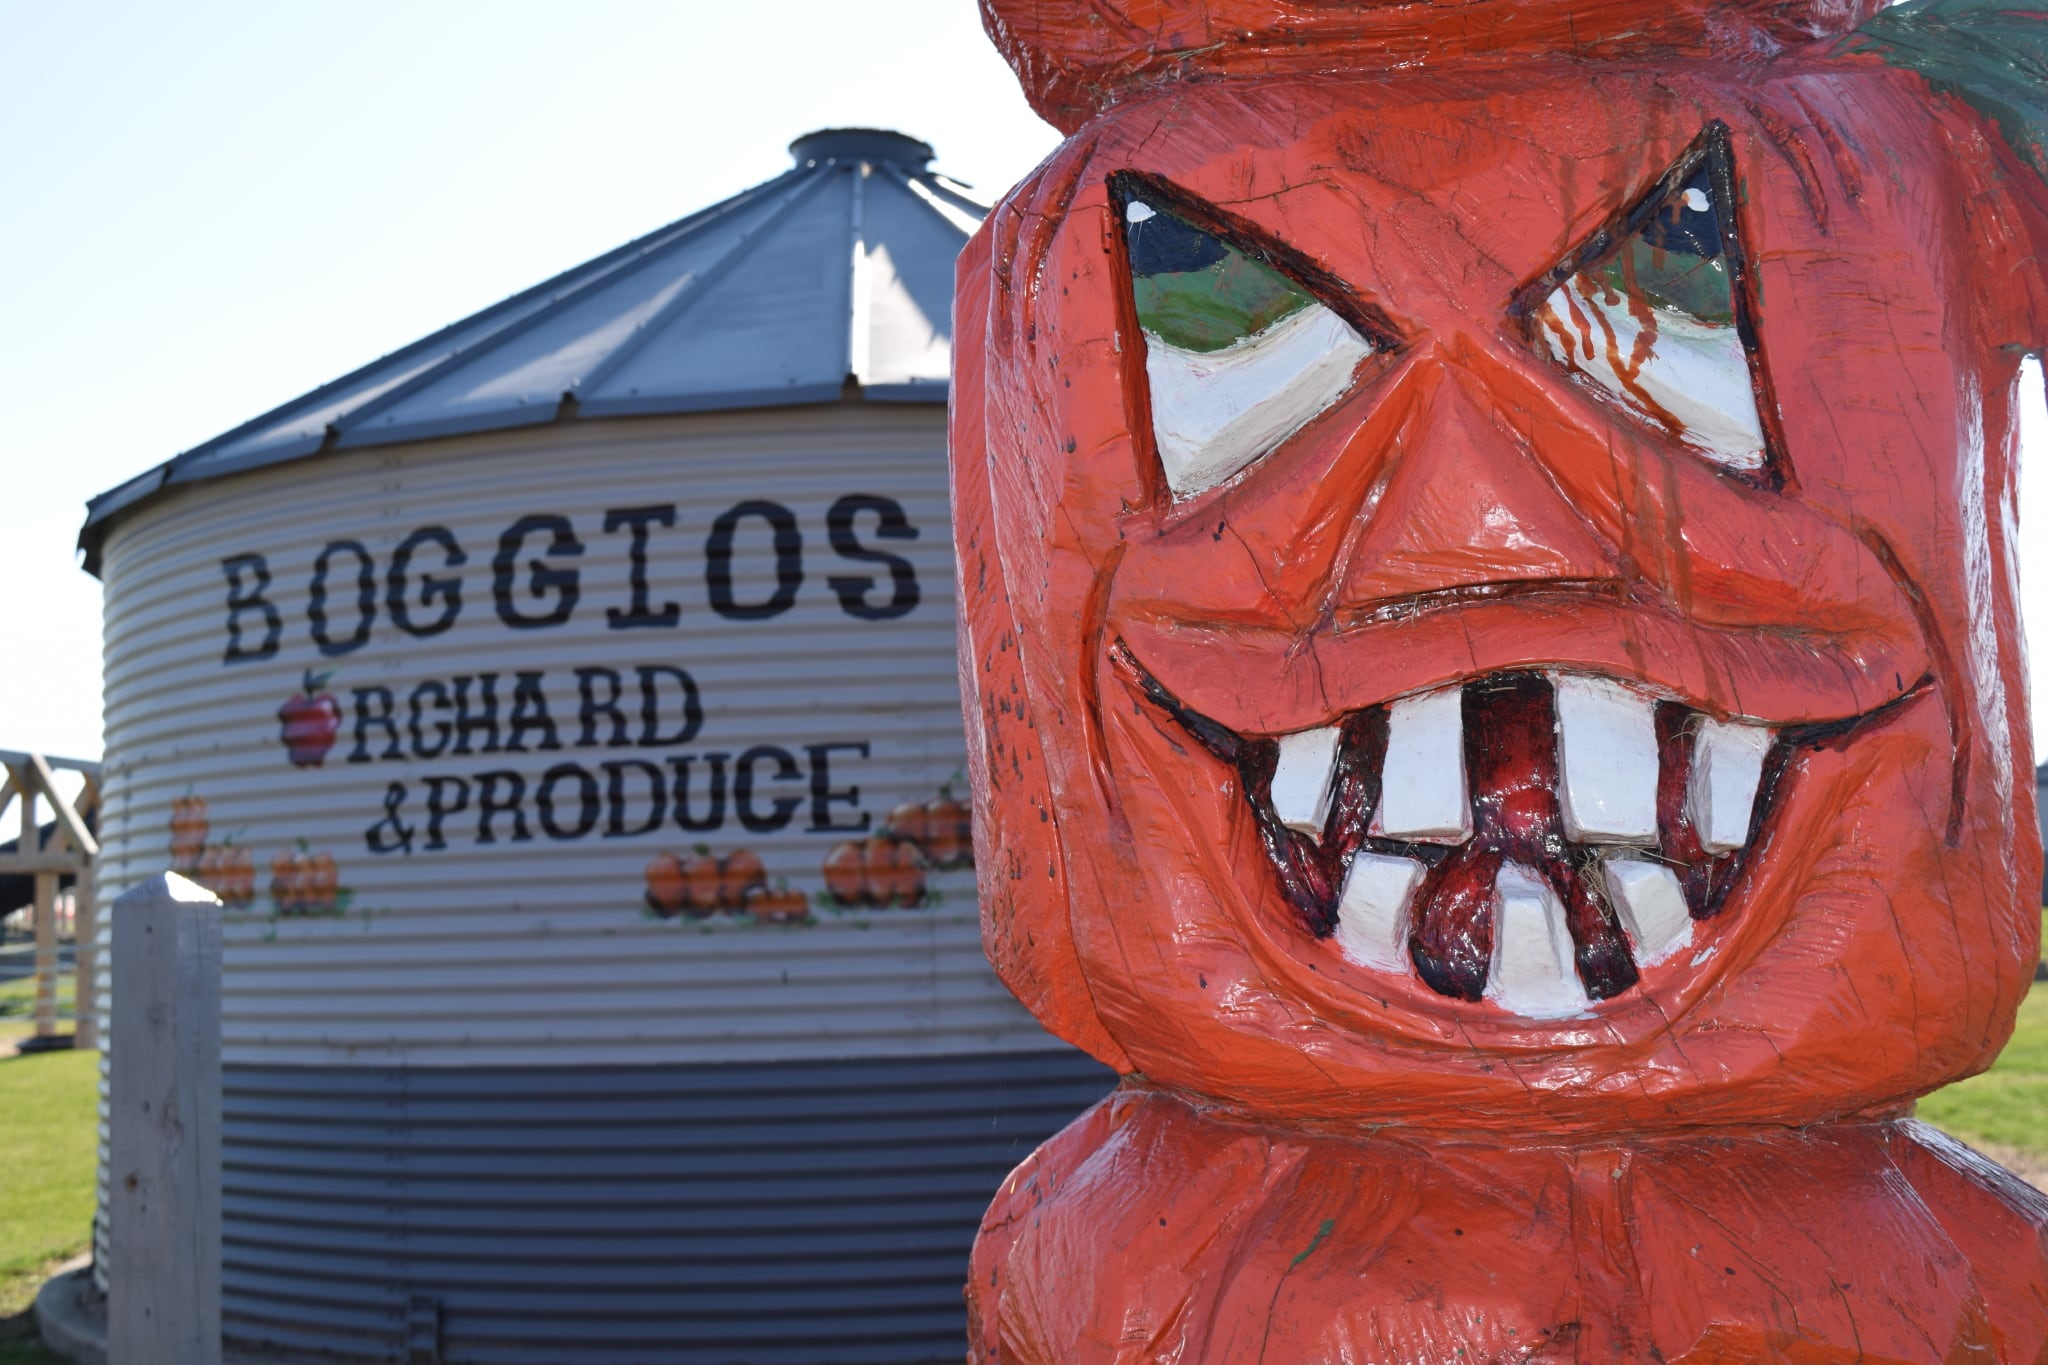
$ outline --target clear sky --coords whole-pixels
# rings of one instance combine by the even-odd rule
[[[0,439],[0,572],[9,630],[0,675],[0,746],[92,758],[100,753],[99,590],[72,553],[86,498],[389,350],[786,167],[790,139],[825,125],[893,126],[936,145],[937,166],[993,198],[1053,147],[1057,135],[1031,113],[980,30],[974,0],[785,0],[772,4],[587,0],[573,7],[508,0],[358,0],[348,5],[203,2],[185,7],[121,3],[0,7],[0,45],[10,56],[0,106],[0,404],[8,434]],[[2048,541],[2026,569],[2035,638],[2048,639]],[[2048,459],[2023,491],[2022,525],[2048,526]],[[2035,715],[2048,710],[2037,679]]]

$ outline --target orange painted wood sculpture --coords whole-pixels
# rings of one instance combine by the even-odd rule
[[[953,454],[985,946],[1009,985],[1049,1027],[1125,1073],[1120,1089],[1023,1164],[988,1211],[971,1268],[972,1358],[1015,1365],[1512,1361],[2048,1361],[2048,1202],[1908,1116],[1915,1096],[1986,1066],[2006,1038],[2038,953],[2038,879],[2013,574],[2015,414],[2022,357],[2048,341],[2039,4],[1930,0],[1882,12],[1864,0],[982,0],[989,31],[1066,143],[1002,203],[961,261]]]

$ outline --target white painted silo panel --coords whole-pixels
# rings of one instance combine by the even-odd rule
[[[955,1052],[1048,1045],[982,960],[972,874],[958,830],[915,827],[959,819],[964,757],[952,672],[954,619],[939,410],[893,403],[625,422],[332,455],[175,493],[118,528],[105,545],[108,761],[101,882],[110,896],[169,864],[187,866],[229,898],[225,1041],[232,1062],[487,1064],[502,1060],[625,1063]],[[874,905],[832,893],[825,864],[832,856],[865,869]],[[726,871],[723,900],[677,907],[670,882],[715,878]]]

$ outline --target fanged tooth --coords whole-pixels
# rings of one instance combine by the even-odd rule
[[[1615,910],[1633,945],[1636,965],[1651,966],[1692,943],[1692,921],[1681,881],[1670,867],[1646,859],[1617,855],[1603,860],[1604,878]]]
[[[1281,823],[1318,839],[1324,829],[1333,790],[1333,779],[1342,731],[1334,726],[1286,734],[1278,738],[1278,756],[1270,790],[1272,806]]]
[[[1461,688],[1454,687],[1394,701],[1389,708],[1387,749],[1382,771],[1382,795],[1370,831],[1375,836],[1456,845],[1471,837],[1472,821],[1465,770]]]
[[[1548,1019],[1578,1015],[1589,1005],[1576,973],[1574,949],[1561,901],[1546,882],[1529,869],[1510,863],[1497,874],[1494,891],[1493,954],[1485,994],[1507,1009],[1527,1018]]]
[[[1408,965],[1409,913],[1410,901],[1426,870],[1419,860],[1379,855],[1363,851],[1357,854],[1347,874],[1339,902],[1335,939],[1346,956],[1359,964],[1384,971],[1401,971]]]
[[[1561,768],[1560,799],[1566,837],[1584,843],[1654,843],[1657,838],[1657,798],[1659,756],[1653,700],[1634,690],[1608,680],[1566,675],[1554,677]]]
[[[1768,727],[1706,719],[1695,740],[1688,796],[1688,815],[1704,849],[1713,853],[1729,853],[1746,845],[1764,761],[1773,739]]]

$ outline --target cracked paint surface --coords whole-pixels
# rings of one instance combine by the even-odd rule
[[[2035,1360],[2048,1346],[2048,1206],[1904,1117],[1913,1097],[1987,1065],[2005,1039],[2039,947],[2024,708],[2009,542],[2017,362],[2048,339],[2038,254],[2048,223],[2042,183],[1974,110],[1844,40],[1868,5],[1577,1],[1300,7],[1247,0],[984,0],[991,33],[1067,143],[1003,201],[961,258],[952,424],[963,650],[987,951],[1008,984],[1052,1030],[1127,1073],[1125,1087],[1019,1169],[986,1220],[970,1290],[979,1360]],[[1201,382],[1258,368],[1209,411]],[[1333,353],[1286,329],[1327,314]]]

